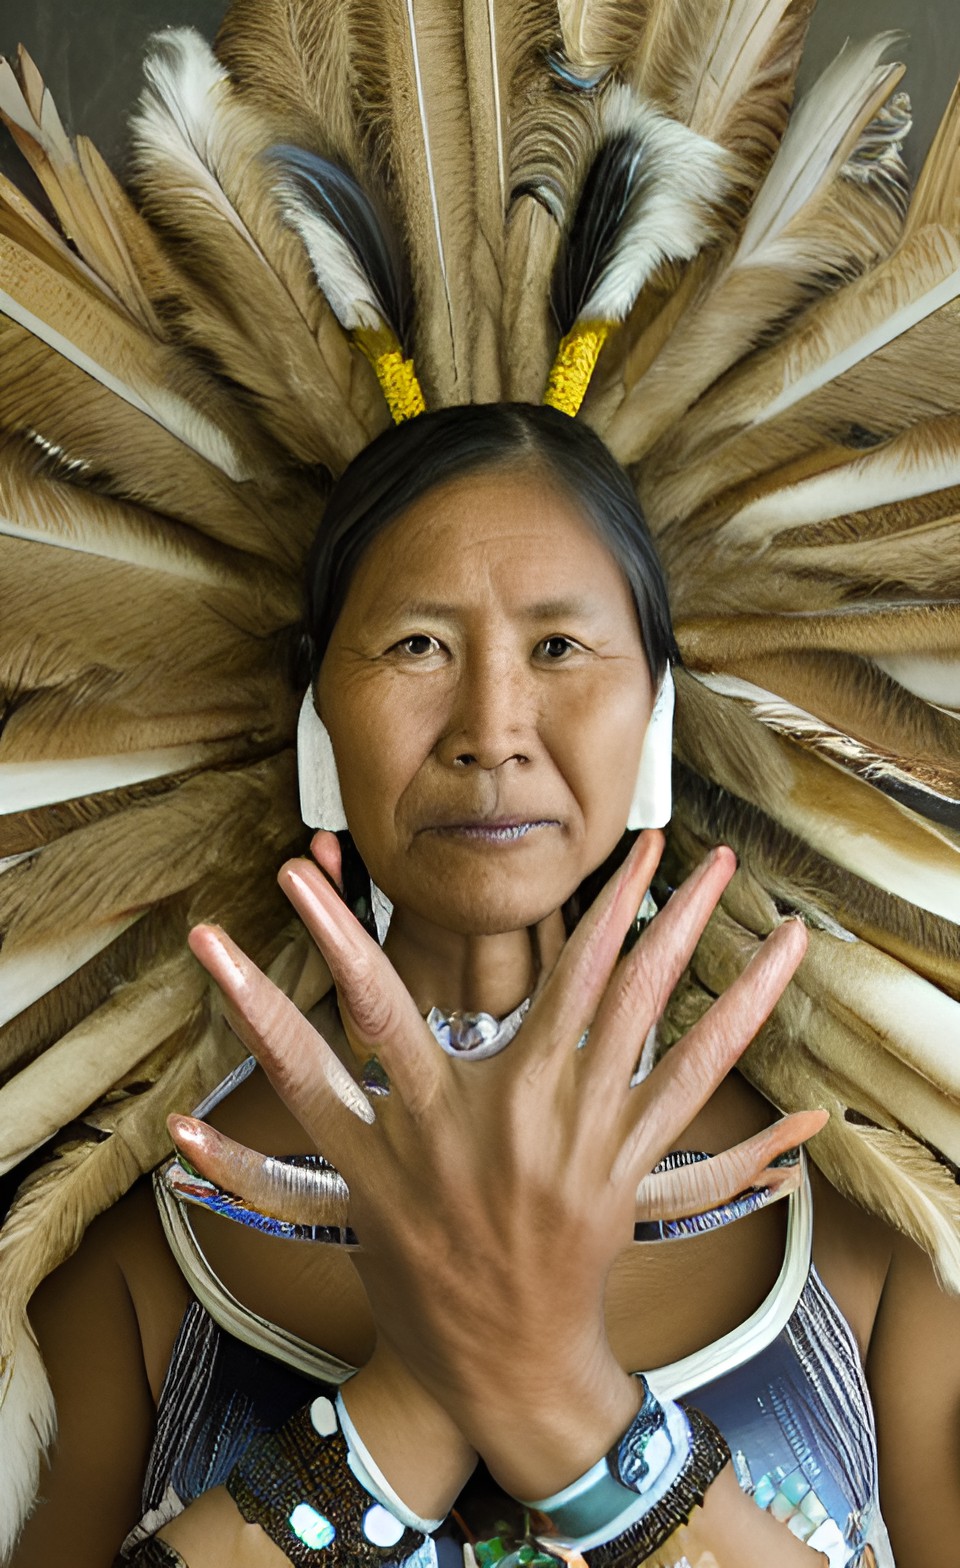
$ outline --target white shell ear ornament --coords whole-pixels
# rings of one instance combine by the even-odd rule
[[[315,709],[312,688],[307,688],[298,719],[297,742],[298,779],[301,817],[306,826],[336,833],[344,832],[348,826],[344,810],[335,758],[329,733]],[[371,907],[378,939],[382,945],[392,914],[392,905],[386,896],[375,884],[370,883]]]
[[[675,690],[672,674],[668,665],[661,681],[643,744],[635,789],[626,825],[629,830],[665,827],[672,813],[672,749]]]
[[[335,758],[329,734],[315,708],[312,688],[307,688],[300,710],[297,733],[297,757],[301,818],[308,827],[339,833],[347,828]]]

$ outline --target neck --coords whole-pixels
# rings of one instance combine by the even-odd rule
[[[483,1011],[503,1018],[532,993],[542,971],[553,966],[565,939],[562,915],[559,910],[534,927],[492,935],[462,935],[444,930],[398,908],[393,915],[384,947],[386,953],[423,1014],[435,1005],[446,1011]]]

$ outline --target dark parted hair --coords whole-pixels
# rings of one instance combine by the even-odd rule
[[[332,489],[322,524],[307,560],[304,651],[311,681],[315,680],[356,570],[369,546],[388,525],[433,488],[474,472],[512,468],[540,473],[580,508],[623,571],[635,600],[645,652],[655,684],[676,656],[664,574],[629,478],[593,430],[550,406],[518,403],[460,405],[429,412],[385,431],[355,458]]]

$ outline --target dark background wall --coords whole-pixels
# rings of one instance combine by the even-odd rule
[[[116,168],[122,159],[125,115],[139,91],[141,55],[146,37],[160,26],[190,24],[212,37],[224,8],[224,0],[0,0],[0,52],[11,53],[20,40],[30,50],[53,93],[69,130],[87,132]],[[807,80],[825,65],[846,39],[893,28],[908,34],[895,53],[909,65],[905,84],[913,100],[915,127],[907,150],[915,168],[932,135],[960,69],[960,11],[955,0],[820,0],[811,31],[802,79]],[[0,168],[19,177],[19,163],[7,140],[0,143]]]

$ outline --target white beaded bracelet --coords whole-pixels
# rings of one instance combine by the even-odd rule
[[[385,1477],[364,1443],[347,1410],[341,1391],[336,1397],[336,1411],[341,1431],[347,1446],[347,1463],[360,1485],[409,1528],[428,1536],[439,1528],[444,1519],[426,1519],[418,1515],[403,1502]]]

